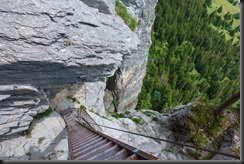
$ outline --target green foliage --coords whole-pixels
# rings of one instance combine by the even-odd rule
[[[42,143],[45,138],[46,137],[40,137],[38,140],[38,145]]]
[[[213,142],[223,134],[224,128],[222,128],[227,120],[227,116],[226,115],[220,116],[215,116],[214,111],[216,107],[212,105],[209,105],[199,104],[194,107],[192,107],[191,111],[192,111],[191,115],[188,118],[188,126],[190,133],[190,138],[193,140],[194,144],[201,147],[206,146],[212,143]]]
[[[32,117],[35,119],[41,119],[46,117],[50,115],[53,111],[53,109],[49,107],[47,110],[42,113],[39,113],[35,116]]]
[[[128,118],[135,122],[135,123],[139,124],[143,124],[142,120],[138,117],[135,117],[129,116],[123,113],[118,113],[110,112],[110,115],[115,118],[117,119],[122,118]]]
[[[196,145],[200,147],[207,146],[205,145],[209,144],[210,141],[205,134],[196,134],[198,135],[194,136],[193,140]]]
[[[159,121],[158,117],[153,117],[153,121],[158,122]]]
[[[64,152],[64,150],[57,150],[57,152],[65,153]]]
[[[157,2],[156,11],[156,18],[154,22],[152,34],[152,44],[149,53],[146,76],[143,81],[141,92],[138,97],[139,100],[136,109],[153,109],[162,112],[169,107],[188,103],[196,100],[205,102],[219,104],[224,101],[234,93],[240,90],[240,48],[239,44],[233,44],[233,40],[226,40],[224,33],[219,33],[219,29],[213,29],[213,22],[219,27],[232,31],[231,19],[227,20],[220,16],[217,11],[212,14],[212,18],[208,15],[206,1],[198,0],[193,1],[189,0],[182,1],[176,0],[161,0]],[[236,27],[234,32],[238,33],[239,27]]]
[[[26,137],[27,138],[31,138],[31,131],[32,130],[28,129],[24,131],[22,131],[21,135]]]
[[[170,153],[174,152],[173,151],[173,148],[171,147],[167,147],[163,150]]]
[[[205,0],[205,4],[209,7],[211,7],[212,3],[212,0]]]
[[[232,16],[228,11],[224,16],[224,17],[226,20],[230,20]]]
[[[115,4],[115,8],[116,12],[125,22],[125,24],[127,24],[130,28],[133,32],[134,31],[138,24],[138,23],[135,18],[132,17],[127,11],[126,6],[121,3],[120,0],[116,0]]]
[[[223,11],[223,5],[222,5],[218,8],[217,12],[220,13]]]
[[[93,110],[89,110],[94,113],[100,117],[108,120],[111,121],[110,119],[105,116],[104,116],[97,112],[94,112]]]
[[[71,99],[73,103],[75,103],[80,104],[80,103],[78,99],[74,97],[71,98]]]
[[[116,105],[117,104],[117,100],[115,99],[113,99],[112,102],[113,105]]]
[[[235,15],[234,13],[232,17],[236,19],[240,19],[240,13],[236,13]]]
[[[143,110],[143,114],[147,115],[147,116],[151,117],[155,116],[154,112],[153,112],[149,110],[145,110],[144,112]]]
[[[142,120],[140,118],[136,117],[128,117],[137,124],[143,124]]]
[[[86,110],[87,109],[84,105],[80,105],[80,109],[82,110]]]
[[[122,118],[127,118],[127,116],[123,113],[110,113],[112,117],[117,118],[115,119]]]
[[[236,4],[237,6],[238,1],[239,0],[229,0],[227,1],[235,6]]]
[[[207,8],[208,12],[210,15],[209,16],[212,23],[211,27],[213,28],[221,34],[225,34],[224,35],[227,40],[233,40],[233,45],[234,43],[238,43],[240,42],[239,35],[240,37],[240,33],[236,33],[230,31],[235,28],[239,25],[240,25],[240,21],[241,20],[237,19],[234,18],[236,15],[238,19],[238,15],[240,15],[240,6],[235,6],[236,2],[237,4],[236,0],[235,1],[234,3],[230,3],[226,0],[212,0],[212,6]],[[222,6],[223,7],[223,11],[220,13],[217,12],[217,9]]]

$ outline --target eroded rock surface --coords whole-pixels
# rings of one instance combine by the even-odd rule
[[[1,85],[18,84],[31,84],[40,87],[51,87],[63,85],[74,82],[87,81],[95,81],[101,78],[112,76],[120,65],[125,56],[131,56],[132,52],[136,50],[140,40],[136,36],[123,21],[121,18],[114,14],[105,14],[96,8],[87,6],[86,3],[79,0],[57,0],[49,1],[33,0],[27,1],[17,0],[12,3],[6,0],[0,1],[0,16],[1,22],[0,31],[0,76],[3,77],[0,82]],[[104,4],[106,4],[106,1],[98,1]],[[110,7],[105,5],[105,9]]]
[[[28,130],[29,125],[32,121],[34,116],[38,113],[41,113],[48,109],[48,105],[46,97],[42,90],[36,88],[31,86],[15,85],[0,85],[0,93],[1,97],[0,102],[0,135],[8,135],[26,130],[27,128]]]
[[[29,129],[23,133],[19,133],[8,136],[0,136],[0,159],[3,160],[67,160],[68,156],[68,147],[67,132],[65,128],[65,124],[63,120],[60,115],[56,112],[52,112],[49,116],[41,119],[37,119],[33,121]]]

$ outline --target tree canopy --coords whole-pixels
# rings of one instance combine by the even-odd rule
[[[233,44],[233,40],[226,40],[224,34],[210,26],[216,19],[211,19],[207,12],[207,7],[210,1],[194,0],[159,0],[156,9],[156,18],[153,26],[152,35],[152,45],[150,49],[147,67],[147,71],[139,98],[137,109],[153,109],[162,112],[165,108],[195,101],[213,102],[219,104],[225,101],[240,90],[240,47],[238,43]],[[229,14],[225,16],[229,19]]]

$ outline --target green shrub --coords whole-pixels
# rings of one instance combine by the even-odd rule
[[[131,118],[131,120],[138,124],[142,124],[142,120],[140,118],[136,118],[135,117]]]
[[[79,100],[77,98],[73,97],[71,99],[73,102],[74,103],[80,104]]]
[[[153,117],[153,121],[158,122],[159,119],[157,117]]]
[[[142,114],[144,114],[150,117],[155,116],[155,113],[151,111],[147,110],[142,112],[144,113]]]
[[[142,120],[141,119],[137,117],[129,116],[123,113],[119,113],[118,115],[118,113],[110,112],[108,113],[113,117],[117,119],[122,118],[126,118],[130,119],[136,123],[139,124],[143,124]]]
[[[80,109],[82,110],[86,110],[86,107],[84,105],[80,105]]]
[[[240,13],[236,13],[231,16],[236,19],[240,19]]]
[[[105,116],[101,115],[97,112],[96,112],[92,109],[91,108],[90,112],[94,113],[102,118],[106,119],[110,121],[112,121],[110,119]]]
[[[117,104],[117,100],[115,99],[113,99],[112,102],[113,105],[116,105]]]
[[[38,145],[42,143],[45,138],[46,137],[40,137],[38,140]]]
[[[164,150],[164,151],[172,153],[173,152],[173,148],[171,147],[166,147]]]
[[[229,118],[225,115],[221,116],[215,116],[214,112],[215,106],[211,105],[210,105],[199,104],[191,108],[191,113],[188,118],[188,127],[190,131],[190,137],[196,145],[201,147],[206,146],[210,145],[208,144],[213,144],[222,135],[224,130],[223,126],[225,122]]]
[[[21,135],[26,137],[27,138],[31,138],[31,132],[30,128],[24,131],[22,131]]]
[[[53,111],[53,109],[49,107],[45,112],[41,113],[39,113],[35,116],[32,117],[35,119],[39,119],[49,116]]]
[[[207,143],[208,145],[210,141],[208,137],[203,133],[201,134],[197,134],[193,139],[193,140],[196,145],[197,146],[202,147],[207,145]]]
[[[135,18],[132,17],[127,11],[126,6],[125,6],[118,0],[116,0],[115,7],[116,13],[125,21],[125,25],[126,23],[130,28],[133,32],[134,31],[138,24],[138,23]]]
[[[116,114],[118,113],[110,113],[112,117],[117,118],[115,119],[122,118],[126,118],[128,117],[124,114],[122,113]]]

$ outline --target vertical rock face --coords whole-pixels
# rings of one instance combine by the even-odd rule
[[[58,90],[51,91],[56,94],[55,95],[52,99],[51,97],[50,105],[51,104],[53,108],[57,109],[59,111],[64,110],[68,108],[80,108],[81,105],[83,105],[89,110],[93,110],[94,112],[105,113],[103,100],[104,94],[104,92],[106,85],[105,81],[98,81],[96,82],[87,82],[80,84],[75,84],[61,88]]]
[[[97,82],[103,81],[101,85],[105,90],[105,78],[113,76],[115,72],[122,64],[123,58],[131,56],[134,51],[138,49],[139,40],[135,33],[133,33],[120,17],[115,14],[114,7],[114,1],[106,0],[31,0],[27,1],[17,0],[15,1],[1,0],[0,5],[0,88],[0,134],[9,134],[21,131],[26,129],[33,118],[34,115],[47,109],[49,105],[45,95],[50,99],[54,98],[57,93],[60,89],[71,85],[75,83],[94,83],[89,90],[91,97],[87,100],[86,105],[103,109],[102,97],[104,96],[103,91],[99,92],[100,84],[96,86]],[[27,87],[28,89],[15,90],[15,86],[22,87]],[[56,93],[49,94],[50,90],[56,90]],[[41,93],[42,89],[46,93]]]
[[[143,79],[145,75],[146,71],[146,67],[149,49],[151,45],[151,29],[155,16],[154,10],[157,2],[157,0],[121,0],[127,7],[128,12],[132,15],[137,18],[139,24],[135,32],[140,40],[140,44],[137,50],[133,51],[132,55],[124,57],[121,67],[118,69],[113,77],[109,79],[107,86],[108,89],[113,92],[114,98],[116,101],[116,107],[117,111],[124,111],[130,109],[134,109],[137,103],[137,98],[142,86]]]
[[[146,67],[148,51],[151,44],[150,34],[154,18],[154,10],[157,0],[121,0],[127,7],[129,13],[136,18],[139,23],[136,31],[132,32],[122,19],[115,13],[115,0],[30,0],[26,1],[20,0],[11,1],[7,0],[0,0],[0,119],[0,145],[1,155],[0,159],[36,159],[39,154],[37,150],[30,151],[26,148],[37,147],[38,137],[34,143],[27,141],[25,137],[21,137],[19,133],[29,128],[31,122],[34,123],[33,118],[37,113],[41,113],[50,107],[61,110],[71,107],[79,108],[82,104],[91,111],[100,113],[106,115],[105,108],[110,106],[120,111],[134,108],[137,102],[137,97],[140,91]],[[57,113],[39,121],[40,125],[47,125],[61,116]],[[56,137],[49,140],[55,140],[59,134],[56,133],[55,128],[43,128],[41,134],[54,132]],[[50,142],[43,142],[45,148],[49,149]],[[107,101],[113,101],[109,103],[104,103],[104,96]],[[33,154],[31,158],[26,154],[30,152]],[[109,89],[108,94],[104,94],[106,89]],[[65,142],[61,147],[68,146]],[[14,149],[15,146],[19,146],[19,149]],[[50,139],[46,136],[46,141]],[[5,140],[1,140],[2,136]],[[17,150],[20,154],[16,153]]]
[[[70,83],[86,81],[96,81],[102,78],[112,76],[118,67],[120,66],[124,56],[130,56],[132,52],[136,50],[139,43],[137,36],[124,24],[123,20],[114,14],[104,14],[105,8],[110,11],[109,5],[104,5],[103,10],[88,6],[80,0],[43,0],[45,1],[37,0],[24,1],[18,0],[11,2],[5,0],[1,0],[0,5],[0,32],[0,77],[5,77],[0,80],[0,85],[13,84],[29,84],[44,88],[66,85]],[[101,1],[103,4],[107,1]]]

